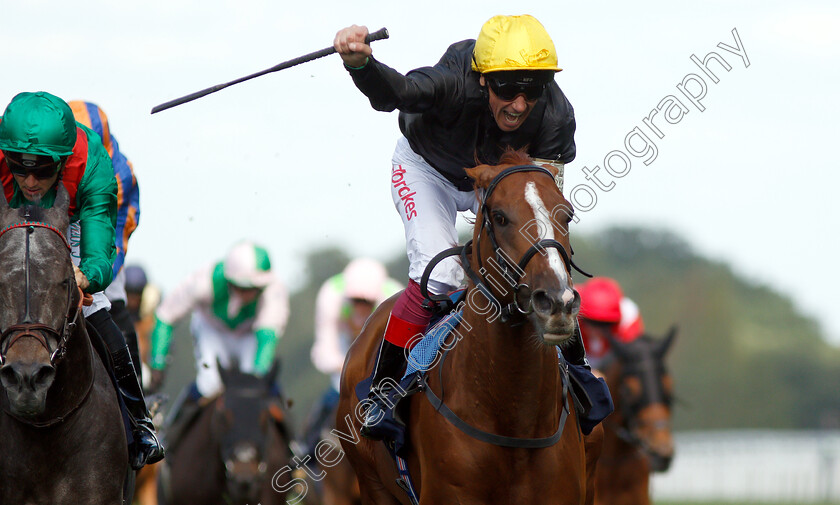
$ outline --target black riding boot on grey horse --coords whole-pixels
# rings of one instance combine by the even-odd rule
[[[132,361],[130,352],[124,337],[107,311],[103,309],[91,314],[87,319],[94,327],[100,335],[107,346],[112,358],[118,390],[126,406],[131,418],[132,432],[134,443],[130,448],[130,453],[129,457],[132,468],[138,470],[147,464],[151,464],[163,459],[164,450],[157,438],[151,416],[145,403],[142,390]]]

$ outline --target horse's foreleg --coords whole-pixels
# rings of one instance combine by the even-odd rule
[[[597,462],[601,454],[604,437],[604,431],[602,426],[599,422],[590,434],[584,437],[585,467],[586,465],[586,490],[585,505],[593,505],[595,502],[595,475]]]

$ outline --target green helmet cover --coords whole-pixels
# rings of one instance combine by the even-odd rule
[[[22,92],[14,97],[7,107],[0,122],[0,150],[52,157],[54,161],[72,154],[77,135],[76,124],[71,108],[63,99],[46,92]]]

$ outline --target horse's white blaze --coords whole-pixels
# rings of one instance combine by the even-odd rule
[[[525,200],[531,207],[535,215],[535,221],[538,227],[539,240],[547,239],[551,240],[555,239],[554,229],[550,214],[547,209],[539,194],[535,184],[532,182],[528,182],[525,191]],[[574,297],[574,293],[568,286],[568,279],[564,265],[558,251],[554,248],[546,248],[549,266],[556,274],[561,283],[564,287],[563,291],[562,300],[565,304],[571,302]]]

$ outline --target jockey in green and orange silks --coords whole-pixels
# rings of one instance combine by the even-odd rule
[[[115,256],[116,195],[117,189],[110,158],[97,135],[89,129],[75,122],[72,112],[62,100],[63,108],[53,104],[60,98],[42,92],[38,93],[22,93],[15,97],[0,120],[0,174],[6,199],[13,208],[34,203],[42,207],[51,207],[55,199],[58,179],[64,184],[70,198],[71,227],[68,238],[74,248],[74,261],[83,276],[77,275],[77,283],[88,293],[98,293],[109,285],[113,276],[111,269]],[[86,315],[106,305],[103,295],[96,298]],[[41,178],[37,172],[41,167],[54,168],[50,176]]]
[[[132,418],[132,443],[129,449],[132,468],[136,469],[163,458],[163,449],[157,439],[123,334],[114,323],[109,313],[110,303],[102,291],[112,282],[117,215],[117,186],[110,158],[99,136],[88,128],[76,122],[72,110],[63,99],[45,92],[24,92],[15,96],[6,108],[0,122],[0,177],[5,197],[12,208],[28,204],[49,208],[54,204],[59,182],[66,188],[70,201],[68,212],[71,222],[67,235],[75,268],[76,285],[94,298],[92,304],[83,308],[84,316],[95,328],[106,344],[111,355],[119,391]]]

